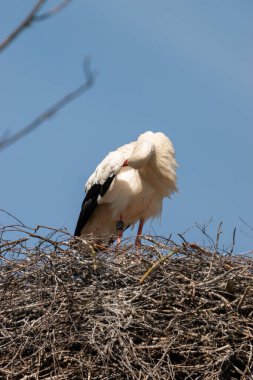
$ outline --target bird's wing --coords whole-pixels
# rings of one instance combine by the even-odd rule
[[[89,188],[83,201],[81,209],[77,223],[74,234],[76,236],[80,236],[83,228],[96,208],[98,204],[98,198],[104,195],[107,190],[110,186],[115,176],[116,175],[112,175],[102,184],[99,183],[95,183]]]
[[[80,236],[82,230],[85,225],[96,208],[98,204],[98,200],[103,197],[106,192],[109,188],[113,180],[118,173],[122,167],[125,161],[129,156],[133,148],[132,148],[131,144],[127,144],[115,151],[108,154],[105,158],[97,167],[95,171],[89,178],[85,186],[86,195],[83,201],[80,214],[78,220],[75,231],[74,236]]]

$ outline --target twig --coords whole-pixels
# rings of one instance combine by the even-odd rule
[[[243,218],[239,217],[239,218],[243,224],[244,224],[250,229],[253,231],[253,227],[248,224]]]
[[[171,252],[164,256],[159,260],[152,265],[144,274],[139,280],[141,284],[145,281],[145,280],[157,267],[163,263],[169,258],[173,255],[177,253],[177,251],[171,251]]]
[[[178,233],[178,235],[183,241],[183,242],[187,244],[187,242],[185,238],[184,238],[182,234]]]
[[[239,309],[237,310],[241,309],[243,303],[249,290],[250,290],[250,286],[246,287],[246,288],[243,294],[240,298],[237,308]]]
[[[56,248],[63,252],[65,252],[64,249],[61,248],[58,242],[55,241],[47,237],[46,237],[39,235],[29,232],[26,233],[31,237],[38,239],[41,241],[47,242]]]
[[[201,225],[198,223],[196,223],[196,227],[201,231],[204,236],[206,236],[211,245],[214,247],[215,245],[214,241],[211,236],[207,233],[207,229],[210,225],[212,221],[212,217],[208,222],[206,226],[205,224]]]
[[[230,255],[232,255],[234,248],[235,244],[236,230],[236,226],[233,231],[232,246],[230,251]]]
[[[2,212],[9,216],[19,223],[22,227],[25,227],[24,223],[16,217],[9,212],[3,209],[0,209],[0,212]],[[0,143],[1,145],[1,140]]]
[[[29,239],[28,237],[24,237],[14,241],[8,241],[1,245],[0,248],[1,249],[5,247],[10,247],[11,245],[14,246],[12,245],[17,245],[23,242],[28,240]]]
[[[217,251],[219,243],[220,236],[222,232],[221,229],[223,223],[222,220],[219,224],[217,233],[216,238],[215,249],[214,251],[216,255]]]
[[[54,7],[52,8],[48,11],[42,14],[33,16],[35,17],[35,21],[41,21],[45,20],[45,19],[57,14],[58,13],[64,9],[72,0],[64,0],[62,1]]]
[[[75,239],[60,229],[40,227],[40,237],[33,228],[19,226],[0,226],[1,245],[7,243],[8,251],[0,261],[0,378],[27,380],[31,378],[48,380],[85,379],[144,380],[191,379],[252,378],[253,334],[252,318],[253,314],[252,296],[253,270],[253,259],[219,254],[213,256],[213,248],[206,254],[195,244],[185,243],[175,246],[169,242],[168,255],[164,256],[164,246],[155,244],[140,246],[140,255],[136,257],[134,246],[123,241],[118,250],[120,257],[112,250],[105,247],[92,257],[89,244],[96,248],[96,240],[90,236],[81,245],[81,238]],[[30,238],[29,243],[16,244],[18,239],[22,240],[24,236]],[[65,246],[62,253],[62,238],[70,242],[69,237],[73,243]],[[146,282],[140,285],[140,277],[149,276]],[[211,263],[210,281],[205,281]],[[159,271],[156,267],[168,259]],[[155,243],[158,236],[150,237]],[[178,254],[169,259],[174,252]],[[168,240],[160,237],[161,242]]]
[[[93,74],[90,69],[89,59],[86,59],[84,63],[84,68],[86,79],[85,83],[80,86],[68,94],[66,95],[45,111],[29,124],[20,130],[9,137],[4,139],[0,143],[0,150],[4,149],[21,139],[36,129],[43,123],[58,112],[69,103],[87,91],[91,88],[94,82],[95,78]]]
[[[46,0],[38,0],[36,4],[22,22],[0,43],[0,52],[1,52],[20,35],[27,27],[31,26],[32,23],[37,21],[41,21],[46,19],[57,14],[58,13],[69,4],[71,0],[64,0],[62,1],[57,5],[48,11],[43,14],[39,15],[38,14],[39,11],[46,2]]]
[[[31,11],[21,23],[21,24],[17,26],[17,27],[4,41],[0,43],[0,53],[5,48],[26,28],[34,21],[34,17],[36,14],[40,9],[45,2],[47,0],[39,0]]]
[[[143,235],[142,238],[144,240],[150,241],[151,242],[157,246],[164,249],[168,249],[168,245],[164,244],[157,240],[153,237],[145,235]],[[169,237],[168,242],[170,239]]]

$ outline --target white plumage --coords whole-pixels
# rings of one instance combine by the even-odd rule
[[[168,197],[177,190],[176,170],[177,166],[173,145],[167,136],[162,133],[147,132],[140,135],[137,141],[127,144],[108,154],[105,158],[97,167],[95,171],[88,180],[85,186],[86,196],[83,202],[82,207],[75,231],[75,236],[86,236],[92,234],[99,243],[107,244],[112,242],[117,235],[119,244],[124,229],[140,221],[136,242],[137,247],[140,243],[140,236],[142,232],[142,226],[147,219],[160,215],[162,208],[162,202],[164,197]]]

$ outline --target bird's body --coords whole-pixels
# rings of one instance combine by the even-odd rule
[[[137,141],[123,146],[112,152],[99,164],[95,171],[88,180],[85,187],[86,191],[86,196],[84,200],[75,232],[75,236],[86,236],[91,234],[99,241],[105,244],[113,240],[117,233],[117,222],[123,221],[124,225],[123,229],[140,221],[141,225],[138,232],[141,232],[143,223],[148,219],[160,215],[162,208],[162,202],[164,197],[170,196],[173,192],[177,191],[176,178],[176,164],[173,145],[167,137],[162,133],[147,132],[139,136]]]

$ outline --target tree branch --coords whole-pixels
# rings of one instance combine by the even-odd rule
[[[94,83],[95,79],[94,75],[90,69],[90,62],[87,58],[84,63],[84,70],[86,79],[85,83],[84,83],[69,93],[59,100],[45,111],[37,117],[30,123],[17,132],[8,137],[0,139],[0,151],[6,148],[24,137],[39,127],[43,123],[58,112],[69,103],[90,89]]]
[[[45,20],[45,19],[55,15],[64,9],[72,0],[62,0],[61,2],[54,7],[52,8],[48,11],[44,13],[39,15],[35,15],[34,17],[35,21],[41,21]]]
[[[36,14],[40,9],[45,2],[47,0],[39,0],[31,11],[21,23],[22,24],[18,25],[16,29],[1,43],[0,44],[0,51],[1,51],[9,45],[22,31],[32,23]]]
[[[58,13],[69,4],[72,0],[63,0],[57,5],[48,11],[43,14],[39,15],[37,14],[41,8],[46,2],[48,0],[38,0],[36,4],[30,12],[25,18],[10,34],[7,38],[1,42],[0,43],[0,52],[1,52],[22,32],[34,22],[37,21],[41,21],[54,15]]]

